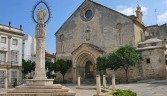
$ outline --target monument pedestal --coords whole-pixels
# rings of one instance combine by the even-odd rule
[[[55,79],[27,79],[26,81],[26,85],[29,86],[42,86],[53,85],[53,80]]]

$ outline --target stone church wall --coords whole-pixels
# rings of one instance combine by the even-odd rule
[[[104,50],[107,53],[114,51],[121,45],[129,44],[132,40],[134,42],[133,38],[132,37],[134,34],[134,29],[132,20],[122,14],[117,12],[113,10],[111,10],[105,7],[100,6],[97,4],[89,4],[93,2],[85,2],[75,13],[71,15],[71,16],[64,24],[56,34],[56,46],[57,58],[62,57],[60,54],[66,54],[62,56],[69,57],[72,55],[70,53],[74,51],[77,48],[83,43],[90,43],[95,45],[99,47]],[[94,14],[92,19],[88,21],[86,21],[82,20],[81,13],[86,6],[88,6],[91,5],[94,10]],[[90,30],[90,40],[86,40],[86,30]],[[63,51],[62,49],[63,47]]]
[[[81,44],[86,43],[90,43],[100,48],[104,51],[102,55],[106,55],[109,53],[117,50],[120,46],[128,44],[133,46],[137,48],[140,41],[144,41],[145,39],[145,35],[150,35],[150,30],[148,29],[148,33],[144,35],[144,30],[142,29],[137,25],[128,17],[124,15],[106,7],[99,4],[94,4],[93,2],[87,1],[86,1],[77,9],[61,27],[57,32],[55,35],[56,37],[56,59],[72,59],[72,55],[71,53],[77,49]],[[130,80],[145,79],[159,79],[164,78],[165,72],[165,60],[163,52],[165,50],[159,49],[154,49],[152,50],[142,50],[141,53],[143,55],[144,59],[143,61],[138,63],[135,67],[130,67],[128,72],[129,74],[128,75]],[[83,15],[85,11],[86,8],[90,8],[93,12],[93,16],[90,20],[86,20],[84,16]],[[125,72],[123,69],[119,69],[116,73],[116,78],[120,78],[125,81]],[[65,79],[70,81],[72,77],[72,69],[65,75]],[[150,58],[150,62],[148,65],[146,62],[146,58]],[[62,78],[60,74],[58,74],[56,78],[59,80]],[[160,31],[165,29],[164,25],[163,25]],[[155,35],[159,35],[159,33],[157,33],[157,28],[156,30]],[[108,76],[112,72],[108,71],[107,72]],[[89,39],[87,39],[87,36],[89,36]],[[164,38],[166,37],[162,37],[160,38]],[[89,34],[86,33],[89,32]],[[161,53],[163,54],[158,54]]]
[[[142,75],[143,79],[165,79],[166,77],[167,72],[166,69],[165,59],[164,50],[162,49],[154,49],[152,50],[148,50],[142,51],[142,55],[144,59],[142,62],[142,71],[143,69]],[[148,58],[149,60],[150,58],[150,64],[149,62]]]

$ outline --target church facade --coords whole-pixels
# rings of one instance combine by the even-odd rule
[[[98,72],[96,69],[96,58],[99,56],[105,56],[112,52],[116,51],[120,46],[126,45],[130,45],[136,48],[136,51],[140,53],[143,56],[144,60],[140,62],[134,67],[130,68],[128,72],[129,79],[151,79],[166,78],[166,74],[165,53],[166,43],[165,41],[167,37],[164,36],[167,26],[162,27],[157,25],[145,27],[142,21],[142,16],[141,7],[137,6],[136,12],[136,16],[132,15],[133,16],[127,16],[123,14],[90,0],[85,0],[78,8],[68,19],[55,34],[56,38],[56,59],[68,59],[72,60],[72,69],[69,70],[65,76],[65,80],[70,80],[76,82],[78,74],[84,79],[95,79],[95,77]],[[125,73],[123,69],[119,69],[116,73],[116,78],[120,78],[123,80],[125,77]],[[105,74],[110,75],[110,70]],[[162,30],[158,29],[161,28]]]

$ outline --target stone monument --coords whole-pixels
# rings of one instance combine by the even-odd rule
[[[0,93],[0,96],[75,96],[76,94],[75,92],[68,88],[59,84],[53,84],[53,79],[48,79],[46,78],[45,67],[45,47],[46,31],[46,27],[45,22],[46,24],[47,20],[45,21],[47,15],[51,13],[46,12],[44,8],[41,7],[41,8],[37,10],[36,14],[37,18],[37,22],[35,21],[37,23],[35,31],[36,31],[35,38],[36,36],[36,62],[35,75],[33,79],[26,79],[26,84],[24,85],[16,86],[16,88],[15,89],[11,89],[6,92],[8,93]],[[45,3],[43,4],[48,8],[47,4],[44,1],[40,0],[35,7],[41,3]],[[34,12],[33,13],[34,15]]]
[[[40,85],[38,86],[43,85],[52,85],[53,83],[53,79],[48,79],[46,78],[45,63],[45,44],[46,34],[46,30],[45,19],[48,13],[46,12],[44,8],[41,7],[36,13],[37,19],[37,24],[35,29],[36,35],[35,33],[36,43],[36,63],[35,74],[33,79],[26,80],[28,86],[29,85],[35,85],[37,86]]]
[[[47,12],[41,7],[36,13],[38,20],[38,22],[36,26],[36,32],[35,36],[36,40],[36,62],[35,75],[34,79],[46,79],[45,66],[45,47],[46,31],[46,27],[44,21],[47,15]]]

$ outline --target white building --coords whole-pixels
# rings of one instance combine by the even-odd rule
[[[36,39],[28,34],[25,34],[23,37],[23,43],[22,47],[23,45],[22,50],[22,58],[27,61],[29,60],[34,61],[35,61],[35,57],[34,56],[36,53]]]
[[[22,36],[24,35],[20,25],[20,29],[14,28],[10,26],[10,24],[9,22],[9,26],[3,25],[0,24],[0,83],[4,83],[5,76],[6,78],[7,76],[8,84],[14,83],[13,82],[16,77],[18,81],[18,83],[20,83],[22,78],[21,79],[22,75],[22,50],[21,52],[22,48]]]

